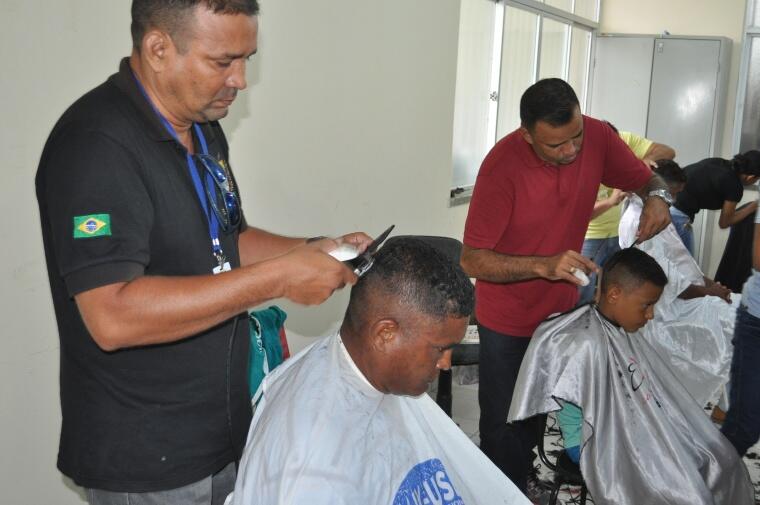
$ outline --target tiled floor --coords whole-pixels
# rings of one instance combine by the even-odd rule
[[[477,446],[479,442],[478,421],[479,417],[479,408],[477,400],[477,384],[467,385],[459,385],[455,375],[452,390],[452,416],[455,421]],[[756,501],[760,504],[760,443],[749,451],[744,460],[756,489]],[[550,418],[548,425],[550,429],[548,438],[556,437],[554,439],[545,441],[545,446],[548,451],[557,451],[562,448],[558,430],[552,430],[553,422]],[[569,488],[561,491],[558,503],[566,505],[579,503],[577,488]],[[550,470],[543,468],[539,468],[539,474],[543,480],[551,481],[552,477]],[[435,398],[435,389],[429,392]],[[590,497],[587,503],[594,503]],[[554,458],[555,454],[549,457]],[[709,410],[705,413],[709,415]]]

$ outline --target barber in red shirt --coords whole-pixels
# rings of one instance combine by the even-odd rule
[[[466,272],[476,279],[476,310],[480,335],[480,384],[479,389],[481,450],[519,487],[525,492],[536,438],[530,423],[505,423],[520,365],[534,330],[549,315],[571,309],[577,301],[579,280],[573,273],[578,270],[589,273],[599,268],[579,253],[592,212],[599,184],[635,192],[645,200],[638,233],[640,242],[648,239],[670,224],[669,206],[672,202],[665,183],[637,158],[612,129],[601,121],[582,115],[576,95],[570,85],[560,79],[544,79],[529,87],[522,96],[520,106],[521,126],[498,142],[484,160],[477,178],[465,227],[461,264]]]

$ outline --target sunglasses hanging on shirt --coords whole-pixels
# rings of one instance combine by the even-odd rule
[[[204,180],[205,191],[211,208],[219,222],[220,229],[225,233],[229,233],[238,227],[241,221],[241,216],[239,200],[230,176],[223,163],[208,154],[196,154],[195,157],[201,162],[214,184],[208,184],[208,177]]]
[[[241,221],[239,200],[232,183],[230,174],[226,169],[224,163],[209,155],[207,142],[199,123],[193,123],[192,127],[195,132],[201,153],[193,155],[186,151],[187,167],[200,204],[207,219],[208,231],[211,243],[211,252],[216,264],[212,268],[212,273],[217,274],[231,270],[231,265],[223,251],[219,235],[220,229],[228,234],[234,231]],[[155,106],[137,77],[133,74],[136,83],[143,95],[167,130],[176,141],[181,144],[178,136],[173,127]],[[205,170],[197,170],[196,159],[200,161]],[[213,139],[213,129],[209,129]]]

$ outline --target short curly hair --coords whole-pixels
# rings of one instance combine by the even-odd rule
[[[520,113],[521,123],[529,132],[533,132],[537,122],[542,121],[547,123],[553,127],[558,127],[566,125],[573,119],[575,112],[579,107],[579,102],[576,94],[572,87],[564,80],[557,78],[546,78],[538,81],[525,90],[520,101]]]
[[[635,289],[648,282],[662,288],[668,283],[667,276],[656,260],[645,252],[632,246],[616,252],[603,265],[601,292],[606,293],[611,285],[624,286],[629,289]]]
[[[472,283],[459,265],[437,250],[419,239],[404,237],[400,237],[383,246],[375,257],[374,265],[357,283],[352,290],[345,318],[355,328],[365,322],[366,313],[371,296],[385,296],[394,297],[400,305],[405,306],[431,317],[442,320],[448,317],[460,318],[467,317],[472,313],[474,305],[474,289]]]
[[[258,0],[133,0],[131,8],[131,33],[134,48],[139,52],[144,36],[150,29],[158,28],[167,32],[175,40],[180,50],[184,50],[183,46],[184,34],[190,20],[194,8],[199,5],[203,5],[216,14],[243,14],[251,16],[258,15],[259,9]]]

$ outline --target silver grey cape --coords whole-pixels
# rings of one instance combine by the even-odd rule
[[[597,505],[699,505],[750,505],[754,503],[754,493],[747,470],[735,450],[716,428],[661,358],[645,340],[633,337],[607,320],[593,306],[585,305],[571,312],[546,321],[536,330],[521,366],[509,414],[509,421],[524,419],[559,409],[558,398],[577,405],[582,409],[584,421],[580,466],[590,493]]]

